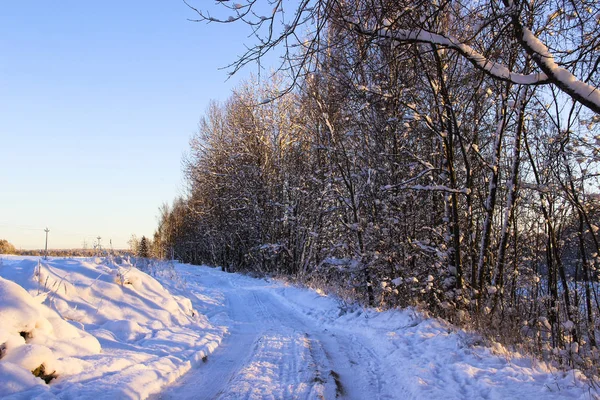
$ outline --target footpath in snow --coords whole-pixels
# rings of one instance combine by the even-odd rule
[[[425,318],[412,310],[379,312],[371,309],[341,307],[338,301],[310,290],[296,288],[274,280],[256,279],[211,268],[176,264],[174,268],[154,278],[129,266],[97,259],[52,259],[38,264],[37,258],[3,256],[0,273],[0,396],[19,399],[42,398],[79,398],[230,399],[538,399],[589,399],[600,398],[577,371],[562,372],[551,370],[531,359],[506,352],[500,345],[491,349],[479,346],[476,336],[463,332],[440,320]],[[43,363],[46,373],[57,371],[48,384],[30,373]]]

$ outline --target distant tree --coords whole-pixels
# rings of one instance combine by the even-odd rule
[[[149,254],[149,247],[148,239],[144,236],[143,235],[139,243],[139,245],[137,251],[137,255],[140,257],[144,258],[148,258]]]
[[[16,254],[16,248],[11,243],[4,239],[0,239],[0,254]]]
[[[163,259],[164,257],[163,245],[161,241],[161,235],[159,230],[155,231],[151,248],[151,253],[152,257],[160,259]]]
[[[136,235],[134,234],[132,234],[129,241],[127,242],[130,248],[130,250],[132,253],[133,254],[138,254],[138,251],[140,242]]]

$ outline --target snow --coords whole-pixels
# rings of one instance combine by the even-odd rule
[[[381,311],[344,303],[334,297],[271,279],[256,279],[211,268],[176,264],[173,270],[152,277],[124,263],[97,259],[50,259],[39,264],[36,258],[3,256],[0,278],[0,398],[58,398],[101,399],[105,398],[210,399],[301,399],[364,398],[415,399],[503,398],[586,399],[598,394],[578,371],[561,372],[521,355],[509,352],[496,342],[487,348],[477,335],[463,331],[439,319],[429,318],[413,309]],[[44,363],[48,372],[56,371],[57,377],[47,384],[29,372]]]
[[[205,317],[193,310],[190,300],[170,293],[157,280],[125,263],[120,264],[106,259],[67,259],[51,258],[39,261],[36,257],[3,256],[0,268],[0,344],[2,351],[0,361],[0,397],[21,398],[43,397],[102,398],[145,398],[181,376],[217,347],[226,329],[213,326]],[[30,373],[42,364],[46,373],[55,375],[48,385]]]
[[[469,60],[472,64],[499,79],[522,85],[533,85],[550,82],[547,73],[551,75],[555,83],[563,89],[592,104],[596,109],[600,109],[600,92],[597,88],[578,79],[568,70],[559,66],[555,61],[547,46],[538,39],[529,29],[522,27],[523,34],[522,41],[529,50],[539,55],[539,60],[543,65],[546,72],[527,74],[522,74],[510,71],[506,66],[490,60],[470,46],[461,42],[455,37],[443,35],[421,29],[403,29],[391,30],[385,26],[376,33],[381,37],[404,42],[415,42],[436,44],[456,50]]]
[[[458,329],[443,321],[426,317],[413,309],[382,311],[341,304],[336,298],[274,280],[258,280],[205,267],[180,266],[179,270],[189,283],[194,282],[199,293],[219,300],[203,310],[214,323],[227,325],[231,333],[207,362],[156,397],[160,399],[235,398],[321,398],[319,392],[327,399],[338,397],[351,399],[382,398],[398,399],[529,398],[559,399],[570,398],[586,399],[591,397],[584,379],[578,371],[559,372],[529,358],[509,352],[497,343],[491,348],[482,346],[479,336]]]
[[[470,191],[469,189],[455,189],[442,185],[415,185],[407,187],[414,190],[442,191],[450,193],[465,194],[469,195]]]
[[[559,66],[555,61],[547,46],[542,43],[529,29],[523,27],[523,41],[532,51],[540,55],[540,60],[551,73],[557,81],[581,97],[593,103],[596,107],[600,108],[600,91],[593,86],[579,80],[570,72],[566,69]]]
[[[543,73],[523,74],[512,72],[505,66],[495,62],[487,58],[472,47],[459,41],[458,39],[451,36],[446,36],[420,29],[400,29],[391,31],[386,28],[379,30],[379,36],[401,41],[418,42],[430,43],[444,46],[455,49],[463,55],[476,66],[486,71],[491,75],[497,78],[518,84],[531,85],[542,83],[548,81],[547,75]]]

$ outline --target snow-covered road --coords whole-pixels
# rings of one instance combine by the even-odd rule
[[[382,378],[389,369],[365,343],[365,339],[345,331],[324,328],[313,318],[299,312],[267,283],[214,270],[203,269],[202,273],[189,271],[186,275],[187,282],[192,294],[198,295],[198,290],[212,289],[211,297],[221,300],[210,310],[202,310],[213,324],[229,326],[230,333],[203,365],[189,373],[172,387],[157,397],[163,399],[261,399],[270,398],[279,399],[290,398],[299,399],[330,398],[366,399],[395,398],[403,392],[396,386],[393,394],[387,392],[390,388],[382,384]],[[205,294],[201,294],[200,300],[205,304]],[[411,398],[405,394],[401,398]]]
[[[181,266],[178,271],[186,282],[186,295],[200,312],[208,316],[212,324],[228,327],[229,332],[216,351],[202,363],[154,399],[392,399],[431,398],[447,399],[486,398],[592,398],[572,374],[553,373],[538,365],[533,367],[532,360],[508,354],[498,355],[486,348],[471,345],[477,339],[438,320],[423,318],[412,311],[396,311],[380,312],[358,308],[344,311],[335,300],[312,291],[296,288],[277,282],[224,273],[217,269]]]

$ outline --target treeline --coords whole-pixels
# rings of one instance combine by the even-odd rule
[[[108,254],[119,255],[124,255],[129,254],[127,250],[104,249],[93,247],[95,248],[55,249],[48,249],[47,254],[48,256],[57,257],[84,257],[103,256]],[[7,254],[27,256],[42,256],[46,255],[46,251],[43,249],[30,249],[26,250],[20,249],[16,249],[14,245],[7,240],[4,239],[0,239],[0,254]]]
[[[598,365],[597,334],[600,312],[598,289],[600,202],[597,187],[599,149],[598,117],[552,86],[528,86],[493,77],[461,55],[432,43],[397,44],[394,40],[370,37],[332,17],[317,39],[323,51],[309,53],[314,69],[296,77],[294,89],[281,79],[243,84],[223,103],[212,103],[191,143],[184,173],[190,187],[188,195],[163,208],[154,241],[163,258],[170,253],[185,262],[216,264],[230,271],[247,271],[286,276],[372,306],[389,307],[416,305],[456,322],[470,325],[487,334],[559,362],[594,372]],[[532,72],[533,59],[516,48],[510,38],[494,35],[495,23],[487,25],[496,55],[524,76]],[[382,21],[373,9],[355,7],[356,19]],[[472,30],[468,14],[456,29]],[[395,22],[383,21],[387,30]]]
[[[144,236],[139,239],[133,234],[128,242],[130,249],[124,249],[103,248],[95,244],[93,248],[51,249],[47,250],[47,255],[55,257],[88,257],[114,255],[130,255],[142,258],[171,258],[166,256],[167,253],[159,246],[159,242],[154,242]],[[14,245],[5,239],[0,239],[0,254],[9,254],[27,256],[42,256],[46,255],[45,249],[30,249],[26,250],[20,249],[16,249]]]
[[[115,255],[124,255],[128,253],[126,250],[109,250],[85,249],[49,249],[47,255],[53,257],[85,257],[104,256],[109,253]],[[19,250],[16,254],[26,256],[43,256],[46,254],[44,249],[38,249],[36,250]]]

